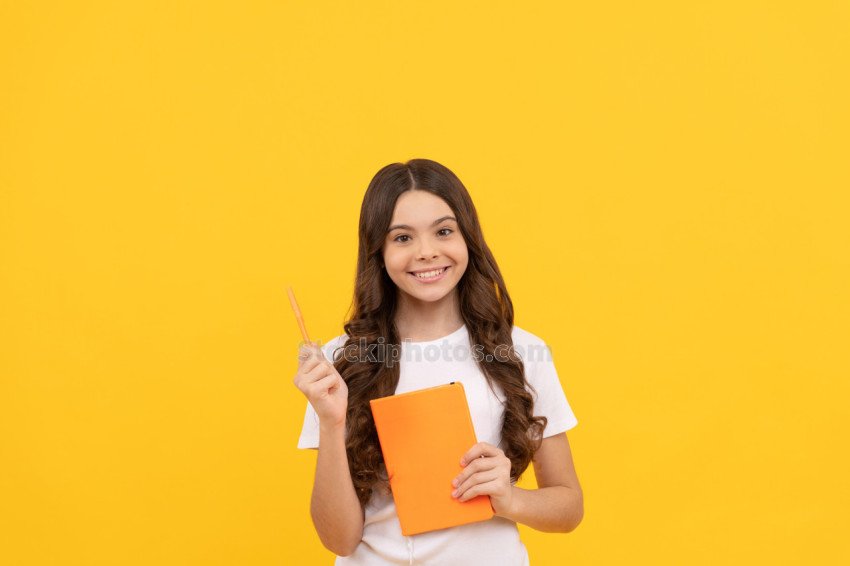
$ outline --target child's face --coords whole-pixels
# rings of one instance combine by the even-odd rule
[[[417,299],[430,302],[440,300],[451,292],[460,280],[468,265],[468,250],[453,212],[445,201],[427,191],[415,190],[405,192],[398,198],[383,249],[383,257],[387,272],[400,290]],[[422,278],[412,272],[440,271],[435,276]]]

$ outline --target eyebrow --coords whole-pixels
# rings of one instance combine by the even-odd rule
[[[432,227],[437,225],[444,221],[451,220],[456,222],[458,220],[452,216],[445,216],[438,219],[432,223]],[[387,229],[388,233],[396,229],[402,229],[413,230],[412,226],[398,224],[400,225],[394,225]]]

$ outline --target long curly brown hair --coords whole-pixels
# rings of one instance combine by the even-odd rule
[[[532,416],[533,402],[525,376],[522,360],[514,349],[512,340],[513,306],[498,266],[484,239],[475,208],[465,187],[452,171],[437,162],[426,159],[413,159],[403,163],[389,164],[378,171],[369,184],[362,203],[359,222],[359,247],[351,315],[344,325],[346,356],[335,356],[334,365],[348,386],[348,403],[346,419],[346,448],[350,472],[361,505],[365,507],[370,501],[373,488],[380,487],[389,495],[390,488],[369,401],[394,394],[399,380],[399,348],[384,348],[395,357],[393,361],[365,362],[370,344],[400,345],[400,338],[395,322],[398,289],[382,267],[382,250],[397,200],[402,193],[412,190],[426,190],[444,200],[453,211],[468,249],[469,260],[467,268],[457,286],[461,315],[467,327],[471,345],[481,345],[481,355],[475,357],[491,388],[498,383],[506,398],[501,433],[505,454],[512,462],[511,481],[517,481],[527,468],[540,444],[547,421],[544,416]],[[495,349],[504,344],[497,355]]]

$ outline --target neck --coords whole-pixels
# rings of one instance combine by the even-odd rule
[[[400,340],[425,341],[433,340],[447,335],[459,329],[464,322],[460,313],[457,288],[436,302],[421,301],[405,293],[399,291],[395,321],[396,327],[399,333]]]

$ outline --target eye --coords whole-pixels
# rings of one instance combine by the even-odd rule
[[[403,234],[398,236],[393,240],[400,243],[404,243],[407,241],[401,241],[398,239],[403,238],[409,238],[409,236]]]
[[[448,232],[448,233],[444,235],[448,236],[451,232],[452,234],[453,230],[449,228],[444,228],[440,230],[439,229],[438,234],[442,232]]]

